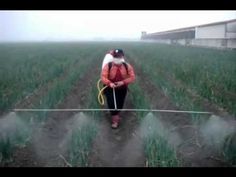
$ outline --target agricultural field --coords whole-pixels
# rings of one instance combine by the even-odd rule
[[[236,50],[221,50],[206,48],[189,47],[143,42],[66,42],[62,43],[0,43],[0,167],[34,167],[38,166],[51,167],[109,167],[113,166],[144,167],[228,167],[236,166],[236,79]],[[96,86],[100,76],[102,62],[106,52],[114,48],[122,48],[125,53],[126,61],[133,65],[136,76],[135,82],[130,85],[124,108],[131,109],[170,110],[206,112],[204,113],[182,112],[165,112],[139,111],[121,112],[121,126],[113,131],[110,126],[110,112],[88,111],[81,112],[75,111],[53,111],[47,109],[81,109],[88,108],[102,109],[108,107],[99,104],[97,99],[98,91]],[[46,109],[42,111],[12,111],[15,109]]]

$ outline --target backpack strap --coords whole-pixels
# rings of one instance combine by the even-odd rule
[[[125,67],[128,75],[128,64],[125,62],[122,63]]]
[[[110,70],[112,66],[112,62],[109,62],[108,65],[108,69],[109,67],[108,71],[110,74]]]

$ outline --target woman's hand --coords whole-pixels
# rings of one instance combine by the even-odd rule
[[[115,88],[116,87],[115,83],[110,83],[109,85],[111,88]]]
[[[122,81],[117,82],[113,83],[117,86],[115,87],[119,87],[124,85],[124,82]]]

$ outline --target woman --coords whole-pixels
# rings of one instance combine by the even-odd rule
[[[124,104],[125,98],[127,93],[128,85],[133,82],[134,82],[135,78],[135,75],[133,67],[128,63],[124,61],[124,54],[123,50],[119,49],[115,49],[113,52],[113,57],[112,61],[106,64],[105,65],[102,69],[101,76],[101,80],[104,84],[108,86],[105,90],[104,93],[106,97],[109,109],[115,109],[115,104],[117,105],[117,109],[122,109]],[[110,111],[112,118],[112,128],[116,128],[119,126],[120,118],[119,114],[120,110],[112,110]],[[114,100],[113,92],[115,92],[115,98]]]

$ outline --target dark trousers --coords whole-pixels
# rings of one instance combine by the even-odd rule
[[[116,100],[117,109],[122,109],[124,104],[125,99],[127,92],[127,87],[122,87],[118,88],[115,88],[115,92]],[[108,87],[104,90],[104,94],[105,94],[109,110],[110,109],[115,109],[115,106],[113,94],[113,88]],[[110,111],[111,115],[116,115],[121,111]]]

